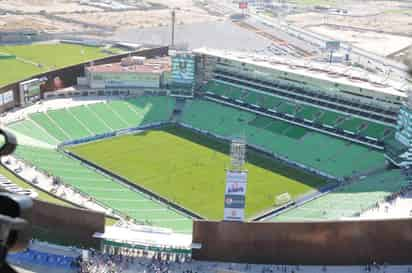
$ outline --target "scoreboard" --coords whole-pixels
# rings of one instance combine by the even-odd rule
[[[172,66],[171,79],[171,85],[181,87],[187,87],[191,88],[194,84],[195,80],[195,57],[191,52],[186,52],[170,51],[168,55],[171,55]]]
[[[19,83],[20,99],[20,104],[22,105],[26,105],[26,104],[35,102],[39,100],[41,95],[41,86],[44,82],[40,79],[35,78],[27,81],[21,82]]]

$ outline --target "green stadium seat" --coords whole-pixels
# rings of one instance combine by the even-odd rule
[[[342,129],[346,131],[353,132],[351,133],[357,134],[361,128],[364,122],[364,120],[354,117],[347,117],[343,122],[338,125],[338,128]]]
[[[56,110],[48,111],[47,114],[55,123],[58,127],[62,129],[72,139],[78,139],[90,136],[92,133],[86,126],[82,124],[80,120],[76,119],[70,112],[65,109]]]
[[[362,130],[361,134],[365,136],[371,137],[377,139],[383,139],[386,135],[390,134],[391,128],[388,127],[384,125],[368,121],[364,123],[367,125],[365,126],[364,130]],[[394,130],[394,128],[391,129]]]
[[[70,136],[51,119],[47,114],[43,113],[35,113],[30,115],[30,119],[37,123],[37,124],[45,129],[52,136],[60,141],[64,141],[72,139],[71,138],[71,136]]]
[[[296,104],[291,103],[286,101],[284,101],[277,107],[277,111],[282,113],[292,115],[290,116],[295,116],[296,112]]]
[[[354,216],[368,208],[372,207],[378,202],[383,201],[385,197],[399,191],[400,189],[408,184],[406,180],[401,174],[399,169],[389,170],[382,173],[376,174],[343,186],[332,192],[321,197],[306,203],[299,207],[285,212],[268,220],[276,222],[295,221],[330,220],[337,220],[341,218]]]
[[[73,107],[68,109],[76,118],[80,120],[95,134],[101,134],[106,133],[112,130],[109,126],[86,106],[79,106],[77,107]]]
[[[322,111],[322,115],[319,118],[317,122],[319,122],[319,123],[329,127],[335,128],[338,122],[338,120],[343,119],[344,117],[343,115],[330,111],[324,111],[326,110]]]
[[[42,127],[37,124],[32,120],[30,119],[26,119],[28,120],[24,120],[16,122],[12,124],[9,124],[8,127],[14,131],[41,141],[54,145],[58,144],[60,141],[54,137],[54,136],[49,133]]]
[[[217,103],[201,100],[193,100],[187,102],[182,115],[182,122],[193,127],[208,131],[221,136],[230,137],[237,135],[245,135],[247,139],[248,143],[261,147],[271,152],[287,157],[292,160],[299,162],[309,167],[315,168],[338,177],[342,177],[362,171],[384,166],[385,160],[381,152],[370,150],[361,145],[355,144],[339,139],[284,122],[261,116],[245,111],[221,105]],[[343,115],[335,114],[333,119],[336,121]],[[358,164],[353,164],[353,158],[357,158],[361,162]],[[328,116],[329,112],[325,111]],[[329,147],[326,149],[321,147]]]
[[[17,156],[30,162],[35,166],[56,177],[60,177],[63,182],[75,187],[84,193],[94,198],[102,204],[131,217],[142,223],[163,227],[170,228],[178,232],[190,233],[192,228],[192,223],[191,219],[153,200],[141,193],[130,189],[86,167],[79,162],[68,157],[55,150],[45,149],[20,145],[15,152]]]
[[[300,105],[299,108],[298,113],[295,115],[299,118],[310,121],[314,121],[317,117],[317,114],[322,111],[317,108],[312,106],[302,105]]]

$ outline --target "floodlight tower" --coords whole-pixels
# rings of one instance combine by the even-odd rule
[[[172,9],[171,18],[171,48],[174,48],[175,42],[175,28],[176,16],[175,9]]]
[[[238,172],[242,171],[246,160],[246,142],[244,138],[237,138],[232,140],[231,145],[230,152],[231,164],[229,169],[232,171],[238,171]]]
[[[230,151],[230,165],[226,172],[226,186],[224,204],[224,221],[244,221],[245,198],[247,182],[247,171],[244,167],[246,159],[246,142],[244,138],[237,138],[232,141]]]

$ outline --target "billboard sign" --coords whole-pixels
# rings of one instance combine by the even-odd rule
[[[231,221],[243,221],[244,219],[245,198],[247,186],[247,172],[241,171],[242,172],[234,171],[227,171],[226,176],[226,183],[224,203],[224,220]]]
[[[338,51],[340,48],[340,41],[326,41],[326,50],[329,51]]]
[[[194,84],[195,78],[195,57],[193,54],[185,53],[179,53],[172,54],[172,73],[171,78],[172,84],[177,85],[185,85],[190,87]]]
[[[14,100],[13,90],[10,90],[5,92],[1,94],[0,95],[0,105],[3,105],[13,102]]]
[[[227,221],[243,221],[244,219],[244,209],[229,208],[225,208],[224,211],[224,219]]]
[[[240,195],[245,196],[246,192],[247,178],[247,173],[245,172],[227,172],[226,177],[226,189],[225,194],[232,195]]]
[[[245,198],[244,196],[234,195],[225,195],[225,201],[224,199],[225,204],[225,208],[232,208],[243,209],[245,206]]]
[[[3,104],[6,104],[14,101],[14,99],[13,90],[10,90],[2,94],[2,98]]]
[[[40,79],[35,78],[35,79],[30,80],[23,82],[19,83],[20,95],[22,100],[21,103],[23,105],[30,102],[34,102],[40,99],[41,91],[40,85],[41,86],[44,80]]]

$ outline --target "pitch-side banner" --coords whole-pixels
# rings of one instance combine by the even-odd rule
[[[228,195],[238,195],[245,196],[246,192],[247,178],[247,173],[245,172],[233,172],[229,171],[227,172],[226,181],[226,187],[225,194]]]
[[[244,219],[244,209],[243,209],[225,208],[224,211],[224,219],[228,221],[243,221]]]
[[[228,171],[226,174],[226,184],[224,204],[224,220],[229,221],[244,221],[244,216],[245,200],[247,181],[247,172],[236,172]]]
[[[245,198],[244,196],[236,195],[225,195],[225,202],[224,207],[227,208],[234,208],[241,209],[245,208]]]

